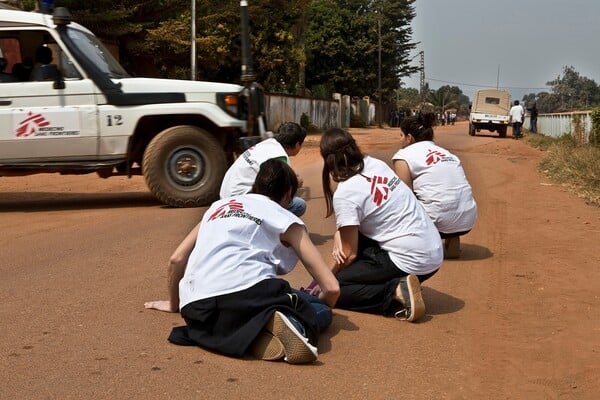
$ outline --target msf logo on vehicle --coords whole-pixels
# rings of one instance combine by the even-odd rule
[[[34,114],[31,112],[29,112],[26,118],[20,122],[17,128],[16,133],[16,137],[27,137],[35,134],[42,128],[49,126],[50,122],[40,113]]]

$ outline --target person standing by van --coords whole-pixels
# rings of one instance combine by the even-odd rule
[[[513,105],[510,110],[510,115],[511,121],[513,128],[513,138],[518,139],[522,137],[522,125],[524,117],[524,109],[520,104],[518,100],[515,100]]]
[[[532,107],[527,109],[529,110],[530,116],[530,132],[535,133],[537,133],[537,126],[538,110],[536,104],[537,103],[533,103]]]

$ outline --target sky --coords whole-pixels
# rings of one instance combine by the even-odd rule
[[[563,75],[564,66],[571,66],[582,76],[591,79],[600,84],[600,0],[415,0],[416,17],[412,20],[413,42],[419,42],[410,56],[417,56],[412,62],[413,66],[419,64],[418,51],[424,51],[425,80],[433,90],[445,85],[458,86],[470,99],[476,89],[488,87],[507,89],[513,99],[520,99],[528,93],[551,92],[546,83]],[[403,78],[404,87],[419,88],[421,76],[417,73],[407,78]]]

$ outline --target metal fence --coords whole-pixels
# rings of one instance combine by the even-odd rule
[[[295,122],[300,123],[303,114],[305,114],[310,124],[320,129],[326,129],[337,126],[341,126],[341,104],[340,100],[325,100],[276,94],[267,94],[265,99],[267,114],[267,129],[273,131],[277,129],[282,122]]]
[[[578,143],[589,143],[590,134],[592,127],[591,111],[583,111],[579,112],[558,113],[546,114],[539,114],[537,122],[537,132],[547,136],[556,137],[560,137],[568,134],[574,137]],[[524,127],[528,129],[530,126],[530,119],[527,115],[524,122]]]

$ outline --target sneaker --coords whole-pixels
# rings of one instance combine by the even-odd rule
[[[315,361],[318,355],[317,348],[309,343],[308,340],[283,313],[276,311],[264,328],[282,343],[285,355],[285,361],[292,364],[307,363]]]
[[[454,237],[450,237],[445,239],[444,248],[444,258],[449,259],[454,259],[459,258],[460,254],[460,239],[459,235]]]
[[[397,288],[397,299],[403,304],[404,308],[399,310],[394,313],[395,318],[408,321],[413,322],[421,318],[425,315],[425,306],[421,291],[421,286],[418,277],[415,275],[409,275],[401,278]]]
[[[285,355],[285,353],[283,345],[280,340],[271,333],[264,329],[263,329],[255,340],[251,345],[248,352],[254,357],[259,359],[272,361],[282,359]]]

